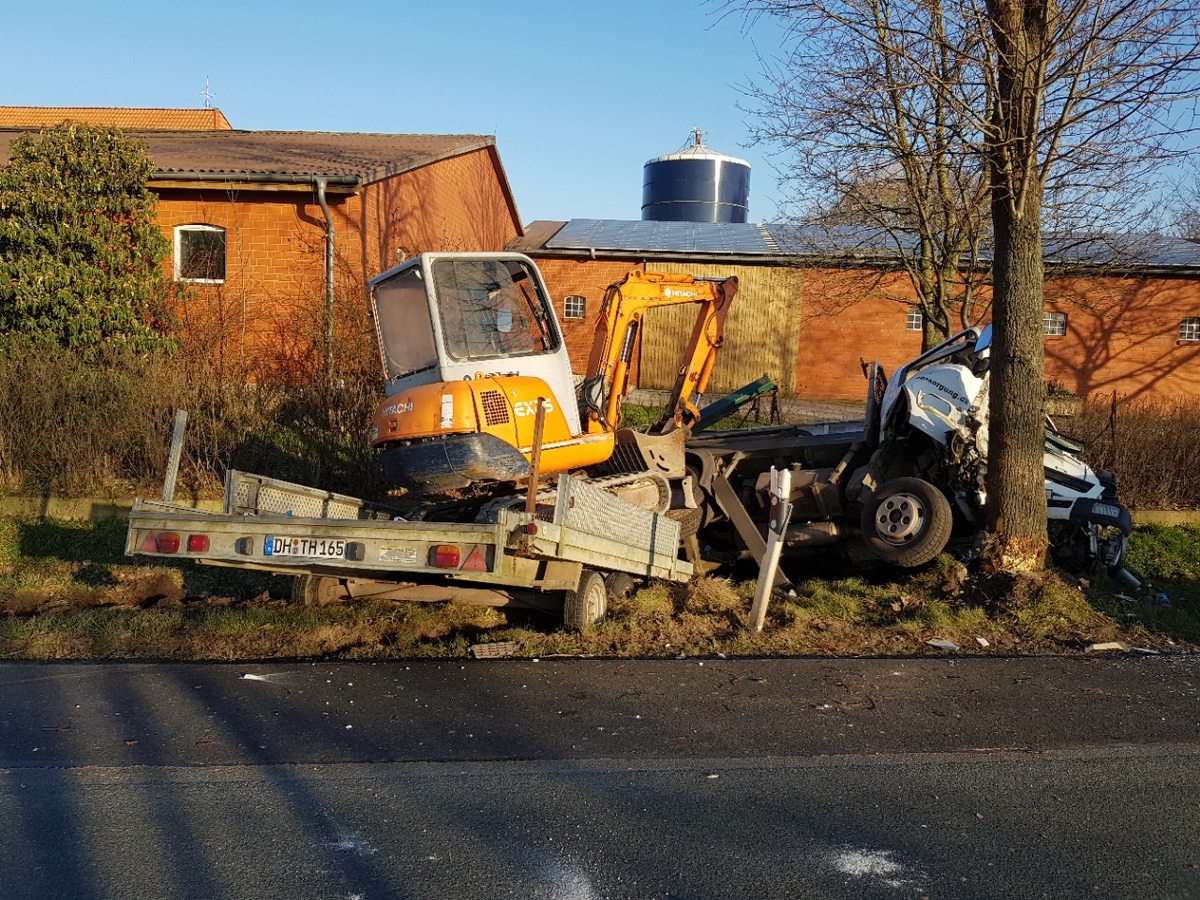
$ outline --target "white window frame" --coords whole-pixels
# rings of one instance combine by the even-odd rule
[[[1189,342],[1200,341],[1200,317],[1185,317],[1180,321],[1179,336],[1178,340],[1182,342]]]
[[[225,228],[206,224],[177,225],[174,229],[174,267],[176,280],[181,282],[205,284],[223,284],[226,280],[228,261],[227,253],[228,247]],[[207,232],[220,234],[226,251],[223,260],[223,277],[217,279],[185,277],[180,274],[182,269],[182,247],[183,243],[182,234],[188,232]]]
[[[917,307],[911,307],[906,314],[906,331],[911,332],[919,332],[923,331],[924,323],[923,311]]]
[[[1068,318],[1066,313],[1055,311],[1044,311],[1043,318],[1043,336],[1049,336],[1058,337],[1067,336]]]
[[[582,320],[586,318],[586,298],[581,295],[569,295],[564,298],[563,315],[564,320]]]

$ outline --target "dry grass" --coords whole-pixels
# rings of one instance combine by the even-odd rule
[[[762,633],[746,629],[755,583],[720,577],[697,578],[689,585],[653,584],[612,605],[609,621],[583,635],[566,633],[550,615],[443,603],[360,602],[312,608],[290,603],[290,578],[185,564],[176,568],[133,565],[123,555],[124,525],[0,520],[0,659],[129,659],[198,660],[466,658],[474,644],[512,641],[523,658],[568,655],[635,657],[808,655],[839,656],[938,654],[929,640],[951,641],[963,653],[1077,653],[1089,643],[1113,640],[1164,650],[1200,643],[1200,550],[1196,532],[1158,527],[1138,530],[1130,558],[1155,574],[1153,585],[1133,599],[1123,599],[1117,586],[1102,578],[1086,584],[1049,573],[1023,578],[969,578],[963,566],[946,556],[908,578],[828,569],[772,596]],[[1170,607],[1156,601],[1161,591],[1170,598]]]
[[[0,490],[62,496],[126,496],[161,489],[177,409],[188,410],[189,419],[177,486],[178,496],[217,496],[227,468],[269,472],[276,477],[319,485],[331,490],[367,495],[380,489],[378,463],[368,443],[366,426],[378,396],[377,360],[369,367],[346,365],[336,387],[317,376],[264,378],[248,385],[249,373],[222,364],[203,347],[185,345],[176,356],[119,354],[87,362],[70,355],[14,350],[0,354]]]
[[[1085,455],[1092,465],[1117,474],[1122,502],[1134,509],[1200,509],[1200,399],[1187,399],[1174,402],[1140,400],[1113,402],[1090,402],[1079,418],[1062,420],[1057,423],[1066,433],[1085,444]]]

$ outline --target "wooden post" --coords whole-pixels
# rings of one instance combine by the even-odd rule
[[[187,417],[187,410],[179,409],[176,414],[167,469],[164,481],[163,494],[162,498],[164,502],[172,502],[182,453]]]
[[[545,419],[545,398],[539,397],[537,401],[532,448],[531,449],[530,472],[525,512],[531,516],[536,513],[536,496],[540,474],[540,460],[543,438]]]
[[[790,493],[791,471],[788,467],[779,472],[772,466],[770,487],[771,511],[766,548],[761,561],[756,591],[749,617],[749,627],[758,632],[762,631],[769,599],[775,583],[779,559],[791,512]]]

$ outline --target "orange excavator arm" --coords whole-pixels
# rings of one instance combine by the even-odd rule
[[[706,389],[724,333],[725,322],[732,300],[739,289],[736,275],[721,279],[700,277],[684,274],[649,273],[634,269],[621,281],[608,288],[599,317],[582,392],[585,432],[612,431],[618,427],[621,406],[629,390],[630,369],[646,312],[655,308],[685,304],[699,304],[690,342],[681,359],[676,383],[669,398],[663,418],[651,429],[651,433],[663,433],[689,425],[700,415],[690,398]]]

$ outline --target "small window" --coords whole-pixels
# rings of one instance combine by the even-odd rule
[[[565,297],[564,302],[564,319],[584,319],[586,316],[586,297],[579,295],[570,295]]]
[[[1046,336],[1065,336],[1067,332],[1067,316],[1065,313],[1046,311],[1043,318],[1043,334]]]
[[[208,225],[186,225],[176,227],[174,253],[176,280],[205,283],[224,283],[226,275],[226,229]]]
[[[1179,335],[1179,341],[1200,341],[1200,317],[1186,317],[1181,320]]]
[[[915,307],[908,310],[906,320],[906,330],[911,332],[914,331],[919,332],[923,330],[924,321],[922,311]]]

